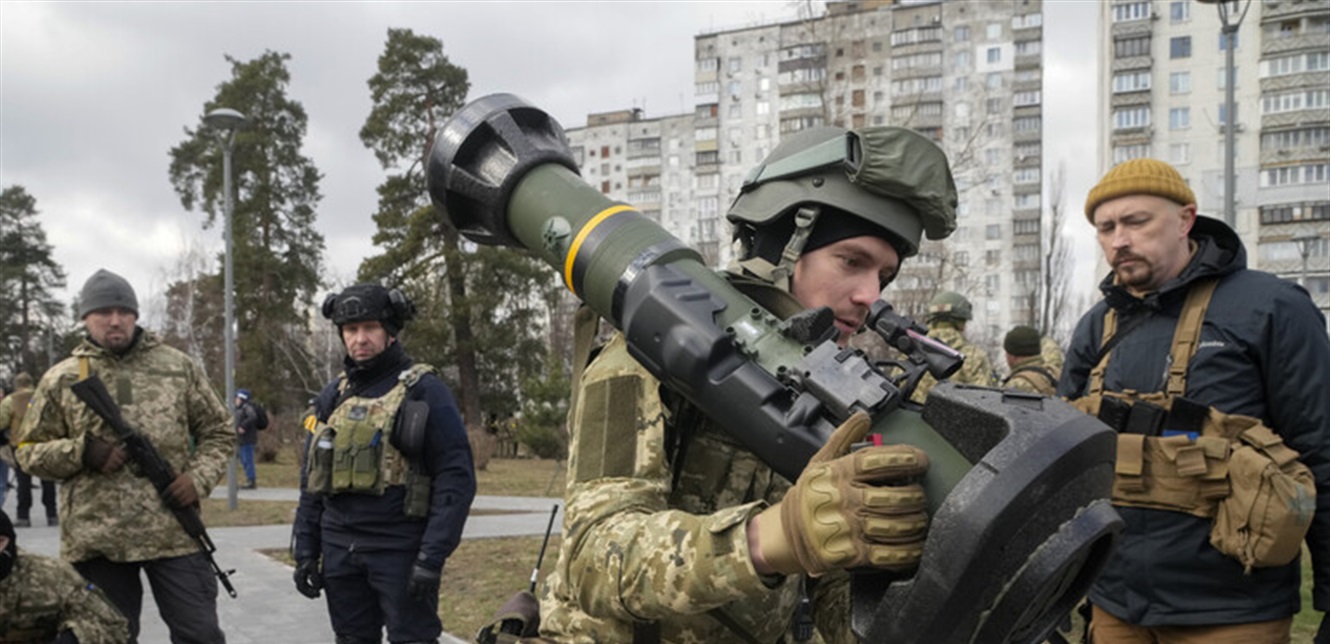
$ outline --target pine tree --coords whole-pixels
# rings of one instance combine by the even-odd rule
[[[216,95],[204,105],[203,115],[220,106],[237,110],[248,117],[248,124],[237,132],[232,160],[235,196],[232,227],[237,343],[236,382],[256,391],[275,409],[304,406],[310,392],[301,380],[312,372],[307,346],[308,306],[319,287],[324,239],[314,228],[321,176],[312,160],[300,153],[307,128],[307,115],[302,105],[288,96],[290,54],[269,51],[248,62],[225,57],[232,66],[232,78],[218,85]],[[170,180],[186,209],[204,211],[206,228],[224,218],[222,143],[218,132],[201,121],[196,129],[185,128],[186,139],[171,150]],[[219,383],[224,377],[219,364],[208,372]]]
[[[64,308],[51,291],[65,287],[65,270],[53,259],[51,246],[39,221],[35,198],[18,184],[4,189],[0,196],[0,341],[2,365],[12,374],[24,370],[37,377],[50,366],[53,352],[43,348],[53,345],[54,337],[63,333],[60,319]]]

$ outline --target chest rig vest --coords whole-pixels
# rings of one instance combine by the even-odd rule
[[[313,421],[313,439],[309,446],[307,490],[325,494],[351,493],[381,495],[389,486],[408,485],[407,515],[413,515],[412,493],[423,483],[427,492],[429,479],[392,445],[391,439],[396,416],[410,389],[426,374],[435,371],[430,365],[416,364],[400,374],[398,382],[385,394],[376,398],[352,396],[340,402],[325,422]],[[345,392],[347,384],[344,376],[339,386],[339,392]]]
[[[1242,562],[1246,568],[1285,565],[1297,557],[1314,509],[1315,486],[1310,470],[1297,459],[1299,455],[1258,418],[1224,412],[1185,398],[1187,369],[1198,347],[1203,321],[1218,280],[1210,279],[1191,285],[1174,333],[1164,392],[1104,391],[1104,376],[1112,351],[1105,352],[1090,374],[1088,395],[1071,403],[1119,431],[1112,498],[1113,505],[1175,511],[1215,520],[1209,540],[1217,550]],[[1116,313],[1111,308],[1105,316],[1101,346],[1108,346],[1116,331]]]

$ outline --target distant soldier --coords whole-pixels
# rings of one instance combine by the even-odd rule
[[[930,303],[927,316],[928,336],[944,343],[966,356],[963,367],[949,378],[951,382],[984,386],[995,386],[994,371],[987,353],[984,349],[969,342],[964,334],[967,322],[972,319],[972,304],[960,292],[944,291],[937,294]],[[931,374],[924,374],[912,396],[913,401],[923,403],[930,389],[938,383]]]
[[[129,640],[127,621],[96,586],[88,582],[68,564],[62,561],[26,551],[18,551],[15,530],[7,514],[0,510],[0,642],[11,644],[123,644]]]
[[[1033,327],[1021,325],[1014,328],[1005,336],[1003,345],[1010,374],[1001,382],[1004,388],[1013,389],[1047,395],[1055,395],[1059,375],[1057,371],[1048,367],[1041,353],[1041,336]]]
[[[33,392],[33,378],[26,372],[21,372],[14,378],[15,390],[0,402],[0,431],[4,431],[7,437],[17,435],[17,431],[23,419]],[[18,494],[17,517],[14,522],[15,527],[31,527],[30,512],[33,501],[33,477],[20,468],[14,467],[18,485]],[[58,525],[58,514],[56,502],[56,484],[51,481],[39,479],[41,488],[41,500],[45,510],[47,523],[50,527]]]

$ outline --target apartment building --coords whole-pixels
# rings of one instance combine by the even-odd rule
[[[700,251],[714,267],[732,260],[731,229],[723,217],[748,171],[778,144],[782,135],[823,124],[853,128],[871,125],[896,125],[914,128],[941,145],[951,158],[960,198],[958,230],[947,241],[926,243],[886,294],[903,311],[919,315],[937,290],[957,290],[977,304],[970,334],[996,344],[1011,325],[1034,322],[1041,259],[1047,243],[1042,208],[1042,2],[1033,0],[997,2],[880,1],[828,2],[823,16],[704,33],[695,38],[693,112],[651,119],[635,109],[591,115],[586,126],[567,132],[587,180],[609,196],[632,203]]]
[[[1247,248],[1249,265],[1303,283],[1323,312],[1330,308],[1330,3],[1325,0],[1258,0],[1227,3],[1229,25],[1240,22],[1231,44],[1223,34],[1218,6],[1186,0],[1116,0],[1102,4],[1100,83],[1108,98],[1101,109],[1101,172],[1126,159],[1149,156],[1174,163],[1195,191],[1202,214],[1225,218],[1226,128],[1233,124],[1234,225]],[[1233,46],[1235,114],[1227,113],[1228,49]]]

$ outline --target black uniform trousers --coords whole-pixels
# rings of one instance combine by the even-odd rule
[[[329,613],[338,644],[379,643],[385,626],[390,643],[435,643],[443,629],[437,613],[438,605],[437,597],[427,600],[414,599],[407,594],[407,586],[416,555],[415,551],[387,550],[358,550],[354,547],[346,548],[325,543],[323,547],[322,570]]]
[[[204,554],[198,553],[178,557],[132,562],[114,562],[102,557],[73,564],[84,578],[101,588],[130,623],[131,644],[138,641],[143,592],[140,571],[146,574],[161,616],[168,628],[172,644],[224,644],[225,638],[219,626],[216,605],[219,585]]]

